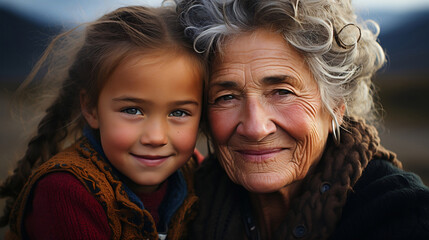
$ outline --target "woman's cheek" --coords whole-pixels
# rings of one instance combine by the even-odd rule
[[[320,159],[326,142],[325,124],[326,120],[329,116],[323,114],[321,109],[314,105],[306,106],[308,105],[302,105],[289,112],[292,112],[289,119],[290,123],[289,134],[294,137],[297,143],[297,147],[294,158],[302,165],[303,174],[314,164]]]
[[[282,110],[281,113],[281,117],[282,121],[278,121],[278,124],[293,138],[298,141],[304,141],[308,135],[310,130],[310,122],[312,122],[308,114],[306,114],[302,107],[294,105],[296,106],[291,106]]]
[[[243,170],[235,166],[236,162],[234,161],[230,151],[227,150],[225,146],[221,147],[220,146],[216,146],[217,150],[216,153],[218,154],[217,156],[220,163],[225,170],[227,174],[230,178],[232,181],[237,183],[237,175],[236,177],[237,171],[235,170]]]
[[[237,115],[231,110],[227,110],[209,109],[209,115],[210,129],[213,137],[216,142],[220,145],[227,144],[228,140],[234,132],[234,126],[237,121]]]

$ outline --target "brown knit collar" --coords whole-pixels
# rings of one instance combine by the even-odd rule
[[[402,167],[400,162],[396,158],[395,154],[386,150],[381,146],[377,131],[374,127],[366,124],[361,120],[347,118],[341,130],[341,142],[337,145],[329,139],[323,156],[313,174],[306,177],[303,182],[301,195],[295,199],[292,203],[285,221],[280,226],[276,234],[275,239],[294,239],[298,237],[301,239],[326,239],[332,234],[341,215],[342,209],[346,202],[348,192],[352,190],[354,185],[361,176],[363,171],[371,159],[383,159],[391,162],[398,167]]]

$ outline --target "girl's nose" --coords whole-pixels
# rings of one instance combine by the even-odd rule
[[[167,130],[167,125],[162,122],[164,121],[153,119],[149,119],[144,123],[145,125],[142,131],[143,131],[140,140],[141,144],[151,146],[162,146],[167,144],[168,143]]]
[[[242,108],[240,109],[241,113],[241,120],[236,130],[238,134],[242,135],[250,140],[259,141],[263,139],[267,136],[275,132],[277,128],[275,124],[272,120],[269,113],[269,109],[265,108],[262,103],[258,99],[252,98],[248,98]]]

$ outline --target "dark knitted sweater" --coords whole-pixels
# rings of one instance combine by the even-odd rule
[[[389,162],[381,160],[374,160],[369,163],[362,176],[356,184],[353,192],[350,193],[341,218],[335,231],[330,238],[332,240],[351,239],[363,239],[367,240],[374,239],[381,239],[398,240],[402,239],[417,240],[429,239],[429,189],[423,184],[418,176],[412,173],[403,171],[393,166]]]
[[[329,142],[322,158],[314,173],[303,180],[302,188],[299,196],[292,200],[291,206],[284,221],[274,234],[273,239],[429,239],[429,190],[416,175],[400,170],[401,165],[394,154],[381,147],[375,129],[359,121],[348,120],[349,124],[347,130],[341,132],[341,142],[339,146]],[[192,239],[246,239],[246,221],[251,220],[253,213],[246,210],[245,206],[250,204],[248,193],[240,186],[233,183],[219,164],[217,158],[213,157],[205,160],[196,175],[196,191],[200,199],[199,213],[191,228]]]

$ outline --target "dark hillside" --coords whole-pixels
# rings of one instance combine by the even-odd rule
[[[4,83],[10,81],[15,81],[23,78],[30,70],[32,66],[37,60],[47,45],[52,36],[58,33],[61,28],[56,26],[48,26],[40,24],[26,18],[8,10],[0,8],[0,30],[1,34],[0,39],[0,82]]]
[[[425,74],[429,73],[429,14],[429,10],[424,10],[426,11],[412,12],[401,22],[394,28],[384,34],[380,34],[380,42],[382,46],[386,51],[388,59],[388,62],[384,70],[388,74],[399,74],[412,73],[413,75],[420,74]]]

